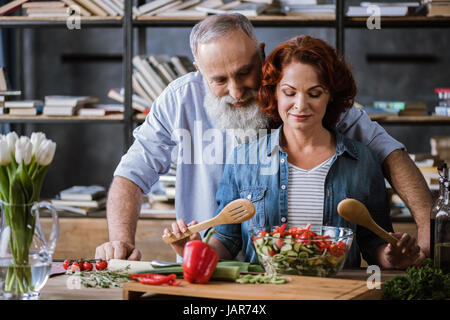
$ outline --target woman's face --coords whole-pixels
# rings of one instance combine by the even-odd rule
[[[322,120],[325,114],[327,105],[331,96],[324,86],[320,84],[317,71],[310,65],[294,61],[284,67],[282,77],[277,86],[276,92],[278,105],[278,111],[285,127],[302,130],[318,126],[322,126]]]

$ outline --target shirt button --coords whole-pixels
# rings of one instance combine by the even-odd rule
[[[286,222],[286,218],[284,217],[282,217],[281,220],[281,222],[284,222],[282,223]]]
[[[251,200],[252,197],[250,193],[247,197],[248,200]]]
[[[285,161],[285,159],[283,157],[280,161],[282,162],[280,163],[284,163]]]
[[[281,189],[285,190],[287,188],[285,187],[287,186],[283,185],[282,184]]]

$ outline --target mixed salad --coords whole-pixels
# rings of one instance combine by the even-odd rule
[[[275,227],[271,233],[262,230],[252,237],[253,243],[261,263],[265,268],[267,273],[272,274],[278,273],[308,275],[315,276],[328,276],[337,274],[344,262],[348,246],[344,241],[334,241],[327,235],[320,235],[310,230],[311,224],[306,227],[293,227],[286,230],[286,223],[281,226]]]

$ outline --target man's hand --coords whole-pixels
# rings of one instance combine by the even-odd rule
[[[426,256],[424,252],[417,244],[415,238],[406,233],[389,233],[393,236],[398,239],[399,239],[395,247],[391,244],[382,245],[378,250],[380,259],[380,263],[383,268],[390,269],[399,269],[403,270],[411,266],[419,266]]]
[[[96,248],[95,259],[99,259],[108,260],[113,259],[134,260],[141,260],[141,255],[140,251],[136,249],[134,245],[121,241],[111,241],[105,243],[101,245]]]
[[[191,226],[197,224],[197,222],[193,221],[187,225],[183,219],[180,219],[172,223],[172,232],[167,228],[164,229],[164,235],[170,237],[173,233],[177,238],[187,231],[188,226]],[[202,239],[199,233],[195,233],[190,236],[186,238],[176,241],[171,244],[172,249],[181,257],[183,257],[184,248],[187,242],[194,240],[200,240]]]

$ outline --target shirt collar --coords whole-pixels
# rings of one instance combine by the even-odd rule
[[[334,128],[333,131],[336,136],[337,143],[336,152],[336,156],[341,156],[345,152],[355,159],[358,159],[358,153],[357,149],[352,140],[348,139],[338,131]],[[280,143],[280,138],[281,132],[283,125],[279,125],[281,126],[268,136],[267,143],[267,156],[271,156],[273,154],[277,151],[279,152],[283,152]]]

